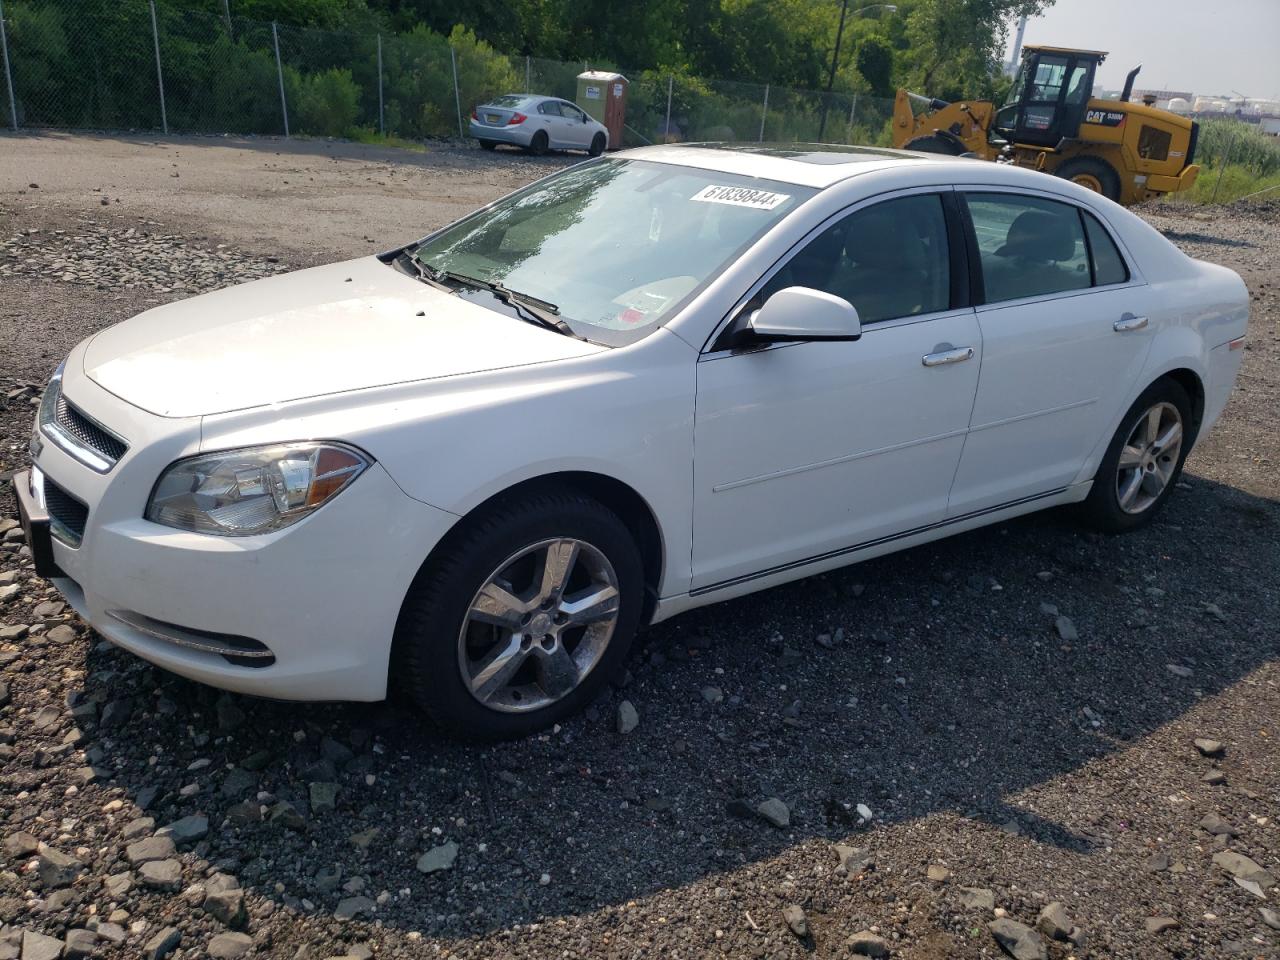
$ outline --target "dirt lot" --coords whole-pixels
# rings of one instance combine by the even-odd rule
[[[1280,634],[1280,441],[1274,424],[1280,407],[1280,206],[1204,211],[1164,204],[1144,213],[1189,253],[1236,268],[1253,292],[1253,325],[1237,392],[1215,432],[1196,447],[1180,491],[1154,526],[1124,539],[1085,534],[1063,513],[1030,517],[684,616],[647,633],[626,686],[546,737],[481,749],[441,740],[403,705],[288,705],[223,695],[174,678],[100,642],[33,577],[7,524],[15,514],[7,490],[0,503],[0,956],[221,957],[845,957],[857,954],[919,960],[1001,956],[988,923],[1004,917],[1049,932],[1017,956],[1153,959],[1280,956]],[[567,161],[448,148],[403,152],[327,143],[0,135],[0,477],[23,464],[34,390],[79,338],[158,302],[288,268],[368,253],[419,234]],[[639,728],[620,736],[614,714],[624,696],[639,708]],[[790,823],[776,827],[754,812],[767,797],[784,803]],[[801,907],[808,932],[796,935],[783,911]],[[351,602],[361,602],[360,571],[351,571]],[[1194,739],[1220,741],[1205,757]]]

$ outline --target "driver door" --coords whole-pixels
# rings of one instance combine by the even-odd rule
[[[825,225],[789,260],[764,279],[741,312],[748,313],[781,287],[807,286],[843,297],[859,310],[864,332],[858,341],[818,341],[725,347],[723,336],[698,362],[695,422],[695,487],[692,591],[718,589],[845,554],[943,520],[977,388],[982,344],[963,269],[956,266],[960,235],[951,192],[916,191],[866,205]]]

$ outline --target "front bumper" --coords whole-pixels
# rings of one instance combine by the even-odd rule
[[[63,385],[70,399],[133,441],[151,431],[169,435],[149,444],[135,442],[107,476],[96,474],[52,444],[44,444],[35,458],[39,473],[89,507],[79,546],[50,536],[53,582],[73,608],[107,640],[174,673],[228,690],[283,699],[376,701],[385,697],[392,637],[402,602],[422,561],[456,518],[408,497],[376,462],[338,496],[305,520],[272,534],[229,539],[177,530],[143,520],[146,501],[159,472],[170,462],[195,450],[179,438],[182,423],[142,413],[81,378]],[[42,501],[29,488],[20,496],[35,530],[43,519],[33,507]],[[225,646],[243,642],[250,655],[237,656]]]
[[[1159,193],[1173,193],[1188,190],[1196,183],[1200,169],[1198,165],[1193,164],[1186,166],[1178,175],[1152,175],[1147,178],[1146,187],[1148,191]]]
[[[477,139],[510,144],[526,147],[530,144],[533,132],[532,128],[526,124],[507,126],[491,126],[472,119],[469,123],[469,130],[470,136]]]

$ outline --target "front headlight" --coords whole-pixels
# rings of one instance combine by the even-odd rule
[[[33,458],[39,455],[41,446],[40,433],[41,429],[53,424],[56,419],[57,404],[61,394],[61,383],[65,365],[65,359],[56,368],[42,396],[32,434],[31,443],[31,451]]]
[[[371,463],[367,457],[352,448],[336,443],[307,442],[265,446],[201,455],[174,463],[161,475],[146,509],[147,520],[184,530],[227,536],[245,536],[273,531],[288,526],[322,506],[352,482]]]

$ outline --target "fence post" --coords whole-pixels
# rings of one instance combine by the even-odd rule
[[[531,94],[531,59],[529,55],[526,55],[526,94]]]
[[[464,136],[462,117],[460,103],[460,97],[457,66],[455,49],[450,44],[451,60],[455,98],[455,105],[457,113],[458,129],[460,138]]]
[[[1231,156],[1238,129],[1234,128],[1231,133],[1219,173],[1210,202],[1215,203],[1221,183]]]
[[[380,135],[385,137],[384,107],[383,80],[383,66],[382,43],[381,33],[377,34],[377,59],[378,81],[379,123]]]
[[[855,91],[852,98],[849,123],[851,127],[855,125],[856,121],[855,117],[858,95]]]
[[[234,34],[232,21],[229,4],[229,0],[223,0],[224,12],[228,30],[229,37],[234,40]]]
[[[673,86],[673,75],[669,74],[668,81],[667,101],[666,110],[666,119],[663,134],[663,143],[669,142],[670,132],[672,102]]]
[[[154,0],[150,0],[149,5],[153,31],[153,37],[155,57],[162,121],[162,130],[166,136],[168,133],[164,86],[161,63],[156,12]]]
[[[7,37],[4,19],[2,0],[0,0],[0,51],[3,55],[3,64],[5,73],[12,127],[14,131],[18,131],[18,120],[16,110],[16,103],[7,45]]]
[[[290,137],[285,89],[283,78],[282,65],[279,47],[277,23],[273,20],[272,25],[274,51],[277,64],[278,79],[281,102],[285,139]]]
[[[765,129],[765,122],[767,114],[770,85],[766,84],[764,92],[762,111],[758,141],[762,143]]]

